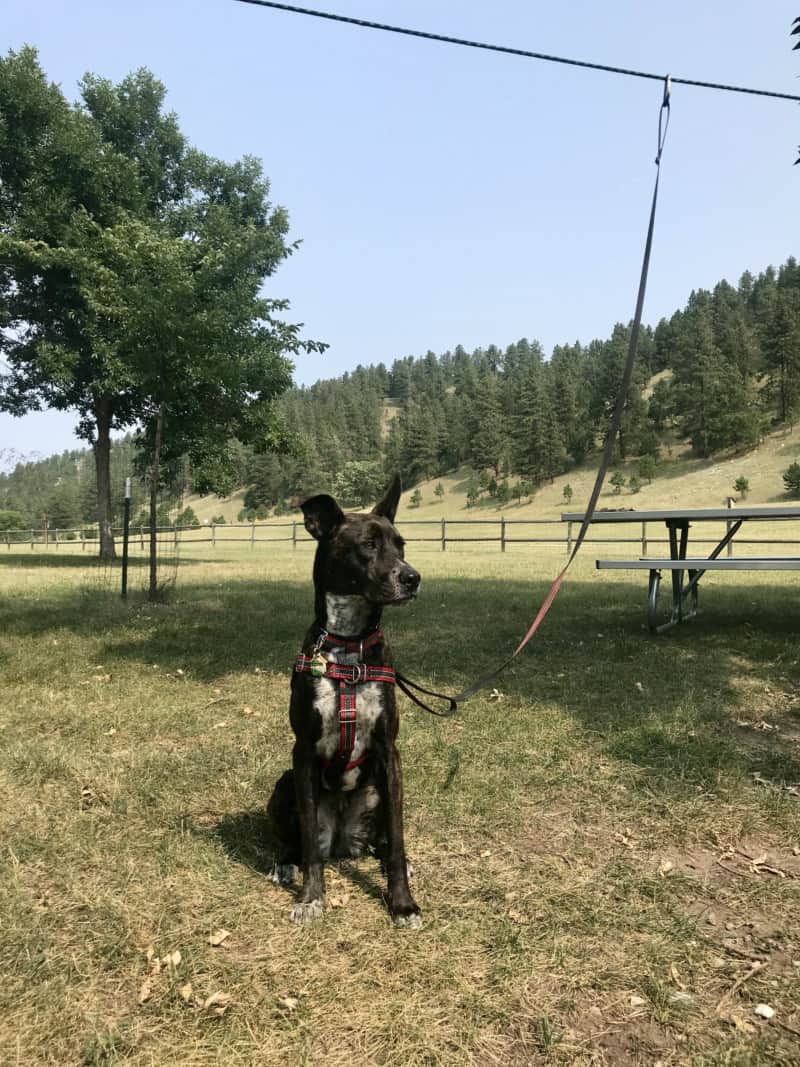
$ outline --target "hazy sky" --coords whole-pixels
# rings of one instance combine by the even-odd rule
[[[327,354],[298,359],[295,380],[304,384],[364,364],[412,354],[538,338],[548,352],[555,343],[607,336],[615,322],[632,316],[651,190],[660,84],[419,41],[221,0],[141,0],[126,4],[97,0],[4,0],[0,43],[3,50],[33,43],[49,76],[74,98],[78,79],[88,70],[115,80],[144,65],[164,81],[184,131],[199,148],[229,160],[251,153],[263,159],[275,202],[287,207],[300,249],[269,282],[269,293],[291,300],[291,320],[305,323],[305,335],[330,342]],[[683,304],[690,290],[797,255],[800,167],[792,167],[800,134],[797,104],[676,86],[645,316],[651,323]],[[800,93],[800,53],[792,53],[788,34],[798,0],[674,0],[669,5],[629,0],[540,4],[527,0],[325,0],[321,9],[501,44],[674,75]],[[15,420],[0,414],[0,447],[45,454],[77,445],[69,415],[46,413]]]

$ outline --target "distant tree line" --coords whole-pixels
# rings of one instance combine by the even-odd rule
[[[494,484],[495,492],[529,496],[539,485],[583,462],[599,447],[615,398],[627,350],[630,328],[618,323],[608,339],[556,346],[547,360],[539,342],[523,339],[502,349],[494,345],[468,352],[460,345],[438,357],[433,353],[362,368],[308,387],[290,389],[275,401],[275,416],[293,446],[287,454],[263,453],[235,441],[229,444],[230,483],[245,487],[243,520],[286,512],[295,498],[318,491],[332,491],[351,507],[374,500],[388,474],[398,469],[407,488],[466,463],[477,472],[473,496]],[[687,439],[699,457],[751,450],[771,427],[792,426],[800,413],[800,267],[792,257],[778,269],[743,275],[736,287],[722,280],[713,290],[694,290],[683,309],[641,333],[636,368],[616,446],[616,461],[637,457],[636,484],[653,479],[664,442]],[[88,453],[75,451],[37,463],[22,464],[0,479],[0,509],[15,510],[38,526],[45,514],[53,526],[96,521],[96,496]],[[205,485],[186,461],[173,465],[160,518],[174,517],[181,493]],[[112,481],[119,486],[124,475],[135,472],[135,443],[130,437],[112,445]],[[134,480],[134,514],[144,501],[145,482]],[[515,489],[502,490],[509,474],[519,479]]]

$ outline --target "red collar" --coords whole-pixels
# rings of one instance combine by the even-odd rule
[[[379,627],[362,637],[346,637],[331,633],[324,629],[321,630],[315,642],[315,649],[338,650],[348,653],[363,653],[364,649],[372,647],[383,642],[384,637]]]

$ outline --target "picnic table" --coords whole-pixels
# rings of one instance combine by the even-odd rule
[[[591,518],[591,524],[664,522],[668,530],[670,557],[643,556],[638,559],[596,559],[596,569],[624,569],[645,570],[649,572],[648,597],[648,624],[652,632],[661,632],[697,614],[698,584],[706,571],[780,570],[800,570],[800,556],[743,556],[720,558],[723,549],[730,545],[744,522],[800,520],[800,506],[745,506],[733,508],[680,509],[643,511],[633,509],[597,510]],[[687,555],[690,527],[697,522],[727,522],[727,530],[708,556]],[[672,583],[671,616],[667,622],[658,624],[657,606],[662,571],[671,571]],[[583,513],[563,513],[561,519],[566,522],[583,523]],[[689,579],[684,584],[684,571]],[[684,606],[688,598],[688,609]]]

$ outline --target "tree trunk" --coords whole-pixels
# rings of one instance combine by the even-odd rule
[[[163,402],[160,406],[156,421],[153,455],[150,484],[150,541],[149,564],[149,588],[148,597],[151,602],[158,599],[157,548],[157,500],[160,472],[160,455],[164,421],[164,412],[165,408]]]
[[[93,447],[95,462],[97,489],[97,508],[99,531],[99,558],[108,561],[116,559],[116,552],[112,529],[111,483],[110,470],[110,452],[111,448],[110,435],[112,411],[111,396],[103,395],[98,399],[95,410],[96,438]]]

